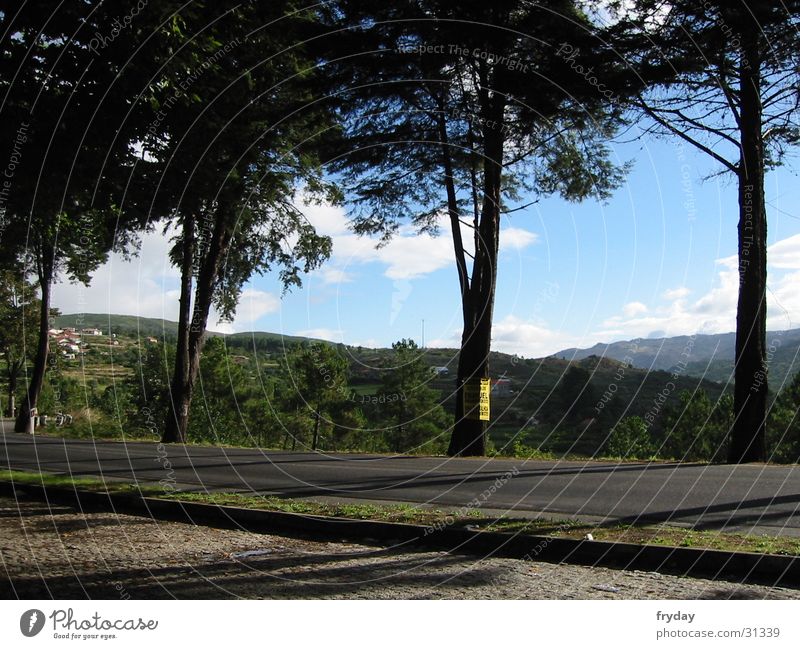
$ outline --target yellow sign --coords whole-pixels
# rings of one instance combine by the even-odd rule
[[[490,392],[491,388],[490,379],[486,378],[483,378],[465,383],[463,387],[464,413],[467,418],[488,421],[490,420]]]

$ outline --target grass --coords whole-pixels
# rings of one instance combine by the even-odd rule
[[[663,524],[640,524],[601,526],[568,519],[559,520],[510,518],[488,518],[479,510],[450,510],[418,507],[406,504],[382,505],[363,503],[328,503],[271,496],[224,492],[205,493],[191,492],[167,492],[158,485],[141,485],[120,481],[106,482],[98,478],[4,470],[0,470],[0,481],[49,487],[74,488],[88,491],[143,495],[157,498],[317,516],[331,516],[350,519],[413,524],[434,527],[466,528],[483,531],[578,539],[592,533],[594,540],[638,544],[796,556],[800,555],[800,538],[696,530]]]
[[[141,493],[145,495],[159,495],[163,490],[156,486],[146,485],[139,485],[132,483],[119,481],[107,482],[95,477],[75,477],[70,475],[43,473],[1,469],[0,474],[0,482],[11,482],[16,484],[63,488],[74,488],[89,491],[98,492],[102,491],[112,493]]]

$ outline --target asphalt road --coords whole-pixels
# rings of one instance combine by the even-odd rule
[[[512,459],[463,459],[307,453],[135,443],[81,441],[3,432],[0,445],[0,467],[80,475],[97,475],[163,484],[166,489],[234,490],[301,498],[324,498],[428,504],[452,508],[475,507],[475,498],[487,513],[513,512],[527,516],[544,513],[551,517],[573,517],[608,524],[646,520],[691,525],[700,529],[739,531],[800,536],[800,466],[713,466],[694,464],[523,461]]]

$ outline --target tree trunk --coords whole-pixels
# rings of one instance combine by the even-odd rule
[[[161,442],[170,443],[185,443],[185,433],[188,423],[188,402],[185,397],[185,387],[188,381],[189,371],[189,334],[191,314],[192,281],[194,258],[194,230],[195,218],[193,212],[185,218],[184,227],[181,264],[181,289],[179,304],[178,336],[173,376],[170,388],[170,408],[166,414],[164,432]]]
[[[19,361],[8,361],[7,359],[8,397],[7,405],[8,404],[7,416],[11,418],[15,417],[15,399],[18,382],[18,377],[22,367],[22,363]]]
[[[26,394],[18,413],[15,423],[15,432],[23,433],[28,431],[31,417],[31,409],[36,408],[43,384],[46,371],[49,348],[49,319],[52,273],[50,266],[52,259],[46,256],[41,262],[39,276],[41,292],[40,318],[37,351],[31,377]]]
[[[316,451],[318,443],[318,436],[320,424],[321,415],[320,414],[320,405],[318,405],[315,415],[315,422],[312,439],[312,451]]]
[[[768,390],[766,354],[766,327],[767,229],[764,193],[764,154],[762,136],[762,113],[760,85],[760,55],[757,30],[752,28],[742,30],[743,49],[740,76],[741,110],[740,117],[741,153],[739,169],[739,196],[738,253],[740,285],[739,290],[736,331],[734,409],[735,416],[728,459],[732,463],[763,461],[765,457],[765,426]]]
[[[456,417],[448,451],[450,456],[468,456],[485,455],[486,449],[485,432],[487,423],[478,419],[477,404],[471,404],[469,409],[464,399],[465,385],[489,377],[489,359],[499,243],[503,138],[500,129],[484,128],[484,189],[478,234],[479,238],[469,290],[465,300],[465,318],[456,381]],[[502,102],[496,102],[487,121],[502,124]]]
[[[214,230],[207,250],[201,261],[196,284],[194,299],[187,335],[185,366],[181,368],[181,382],[172,384],[172,400],[175,413],[170,419],[176,422],[176,441],[185,441],[188,427],[189,411],[196,382],[199,375],[202,349],[204,344],[208,318],[220,270],[221,263],[227,253],[232,234],[227,223],[234,223],[235,219],[229,217],[228,211],[229,205],[221,203],[216,209],[216,216]],[[176,373],[179,368],[176,360]]]

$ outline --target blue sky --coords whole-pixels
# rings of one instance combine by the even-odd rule
[[[635,161],[626,183],[607,203],[572,204],[550,197],[506,219],[502,225],[493,349],[530,357],[544,356],[565,348],[639,337],[733,331],[735,322],[736,288],[736,185],[729,175],[702,180],[719,170],[707,157],[673,140],[650,139],[613,146],[618,159]],[[333,258],[321,269],[304,278],[304,286],[283,297],[275,277],[255,277],[246,289],[234,322],[211,327],[220,331],[265,331],[314,336],[354,345],[387,346],[398,339],[411,337],[420,342],[423,318],[427,346],[458,346],[461,326],[457,282],[447,228],[438,239],[405,230],[384,249],[376,250],[374,241],[349,234],[344,210],[329,205],[304,208],[318,230],[333,237]],[[177,319],[178,272],[166,260],[167,241],[161,235],[146,235],[139,258],[127,263],[116,257],[97,272],[89,288],[65,284],[56,285],[53,302],[64,313],[97,312]],[[769,328],[778,329],[800,327],[800,201],[794,157],[788,166],[767,175],[770,258]]]

